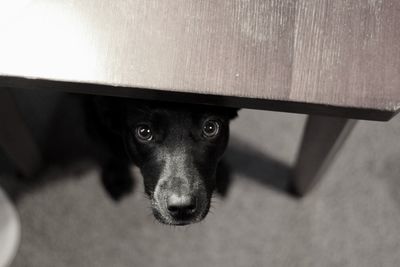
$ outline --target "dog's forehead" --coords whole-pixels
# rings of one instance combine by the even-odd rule
[[[127,109],[128,113],[128,117],[137,118],[139,117],[143,119],[147,118],[153,120],[167,120],[171,122],[197,121],[205,116],[213,115],[217,115],[217,112],[215,112],[211,109],[208,109],[200,106],[192,105],[194,106],[172,105],[154,105],[138,104],[136,105],[129,105]]]
[[[172,123],[173,124],[183,124],[188,123],[197,124],[206,118],[213,117],[220,118],[222,121],[234,119],[237,115],[237,109],[208,105],[174,103],[170,102],[146,101],[133,100],[125,102],[128,122],[132,124],[145,121],[150,121],[156,123],[160,123],[164,125]]]

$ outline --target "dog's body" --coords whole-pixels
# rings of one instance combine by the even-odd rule
[[[139,167],[144,179],[145,192],[149,196],[154,215],[160,222],[168,224],[181,225],[197,222],[203,219],[208,213],[211,197],[216,185],[216,172],[218,164],[227,146],[229,135],[229,121],[237,116],[236,109],[197,105],[190,105],[96,96],[88,98],[87,112],[90,132],[97,135],[110,153],[102,157],[102,180],[106,189],[114,199],[118,199],[132,190],[133,182],[130,176],[129,166],[132,162]]]

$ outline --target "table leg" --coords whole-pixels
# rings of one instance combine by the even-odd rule
[[[13,96],[8,89],[0,88],[0,146],[8,157],[13,161],[19,171],[25,176],[31,176],[40,168],[42,159],[40,151],[23,119],[20,114]]]
[[[356,121],[343,118],[318,116],[314,115],[310,115],[308,119],[304,130],[303,137],[294,170],[294,174],[291,188],[296,195],[303,196],[316,184],[321,177],[348,136],[354,126]]]

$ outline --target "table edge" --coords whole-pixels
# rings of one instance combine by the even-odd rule
[[[170,91],[147,88],[143,88],[115,85],[109,85],[86,82],[65,81],[25,77],[21,77],[0,75],[0,87],[6,88],[55,90],[73,93],[90,94],[136,98],[150,100],[158,100],[174,102],[183,102],[195,104],[215,105],[228,107],[275,111],[304,114],[343,117],[353,119],[379,121],[387,121],[394,117],[400,111],[400,107],[388,107],[384,109],[361,108],[357,107],[328,105],[324,104],[300,102],[274,99],[259,99],[247,97],[229,96],[184,92]]]

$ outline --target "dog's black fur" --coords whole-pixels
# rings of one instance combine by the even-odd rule
[[[130,175],[129,166],[133,163],[140,168],[144,180],[145,192],[150,198],[154,215],[160,222],[168,224],[181,225],[197,222],[203,219],[208,213],[211,197],[216,185],[216,169],[227,146],[229,135],[229,121],[237,116],[237,109],[202,105],[181,104],[110,97],[88,96],[86,103],[87,119],[90,132],[100,140],[109,153],[102,156],[101,163],[103,169],[102,180],[106,190],[113,199],[117,200],[132,191],[133,181]]]

